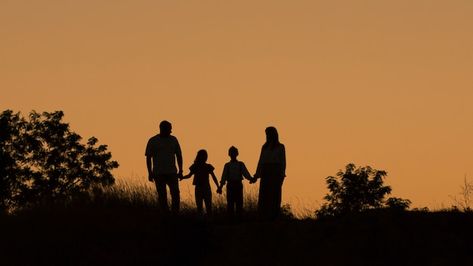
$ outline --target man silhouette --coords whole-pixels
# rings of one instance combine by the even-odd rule
[[[149,177],[148,178],[150,182],[154,182],[156,186],[158,197],[158,204],[161,210],[168,211],[167,190],[166,186],[169,186],[172,202],[172,212],[176,214],[179,210],[180,201],[178,176],[182,176],[183,161],[180,146],[177,138],[171,135],[172,130],[172,126],[170,122],[164,120],[159,124],[160,133],[150,138],[147,144],[145,153]],[[178,171],[176,168],[176,158],[179,169]]]

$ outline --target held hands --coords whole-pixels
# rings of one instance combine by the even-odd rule
[[[184,175],[184,177],[181,173],[180,175],[178,175],[180,181],[185,180],[183,179],[187,179],[191,177],[191,174]]]
[[[219,186],[217,189],[217,193],[220,194],[222,194],[222,186]]]

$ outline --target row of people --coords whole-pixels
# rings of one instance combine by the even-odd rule
[[[148,142],[145,153],[150,182],[155,182],[160,209],[168,210],[167,195],[167,186],[171,194],[172,204],[171,210],[176,214],[179,210],[180,203],[179,186],[179,180],[183,180],[194,176],[193,181],[195,188],[195,197],[198,213],[203,213],[203,205],[205,204],[207,214],[212,214],[212,193],[210,185],[210,176],[217,187],[217,193],[222,193],[223,186],[227,185],[227,206],[229,213],[240,215],[243,207],[243,177],[255,184],[259,178],[260,182],[258,201],[258,211],[263,217],[276,218],[280,211],[282,186],[285,176],[286,163],[285,148],[280,142],[277,130],[273,127],[266,128],[266,141],[261,150],[256,172],[254,176],[250,175],[244,163],[238,160],[238,149],[232,146],[229,150],[230,161],[225,164],[220,183],[214,173],[214,167],[207,163],[208,155],[206,150],[198,151],[195,161],[189,169],[189,174],[183,176],[183,163],[181,149],[177,138],[171,135],[172,125],[167,121],[161,121],[160,126],[160,133],[152,137]]]
[[[189,169],[190,173],[184,176],[180,177],[180,181],[194,176],[192,184],[195,186],[195,199],[198,213],[202,213],[204,204],[205,204],[206,214],[212,214],[212,193],[210,185],[210,178],[211,176],[217,188],[217,193],[222,194],[223,187],[227,184],[227,209],[230,215],[236,214],[240,216],[243,205],[243,177],[250,181],[250,183],[255,183],[256,181],[249,173],[244,163],[237,160],[238,153],[238,149],[232,146],[229,150],[230,161],[225,164],[220,183],[218,182],[212,165],[207,163],[208,155],[206,150],[199,150],[193,164]]]

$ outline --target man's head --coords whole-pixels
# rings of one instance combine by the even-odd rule
[[[233,159],[236,159],[239,154],[238,149],[236,147],[232,146],[231,146],[228,151],[228,155]]]
[[[172,124],[169,122],[165,120],[163,120],[159,125],[160,131],[160,135],[165,136],[169,136],[171,134],[172,130]]]

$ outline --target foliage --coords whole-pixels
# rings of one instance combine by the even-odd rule
[[[27,119],[20,114],[9,110],[0,113],[0,210],[6,210],[42,200],[53,200],[65,198],[75,193],[85,191],[94,185],[109,185],[114,183],[114,178],[111,174],[111,170],[118,167],[118,163],[113,161],[106,145],[97,145],[98,140],[94,137],[89,138],[86,144],[81,143],[81,136],[71,130],[68,124],[62,121],[64,115],[62,111],[38,113],[32,110]]]
[[[400,211],[406,210],[408,209],[411,203],[411,201],[407,199],[404,199],[395,197],[391,197],[386,200],[386,206],[394,210],[402,210]]]
[[[397,198],[391,198],[385,201],[385,196],[391,193],[391,187],[383,185],[384,179],[387,175],[387,171],[377,170],[369,166],[357,168],[355,164],[349,164],[345,167],[345,171],[339,171],[336,176],[329,176],[325,179],[330,192],[324,198],[327,202],[323,204],[321,208],[316,211],[316,216],[320,217],[325,216],[334,216],[344,214],[385,207],[389,207],[402,210],[407,209],[410,204],[409,200]]]
[[[473,195],[473,182],[472,182],[468,180],[466,175],[465,175],[463,183],[460,187],[460,191],[458,195],[454,196],[450,196],[450,197],[453,201],[454,205],[455,208],[460,209],[464,211],[471,211],[472,209]]]

